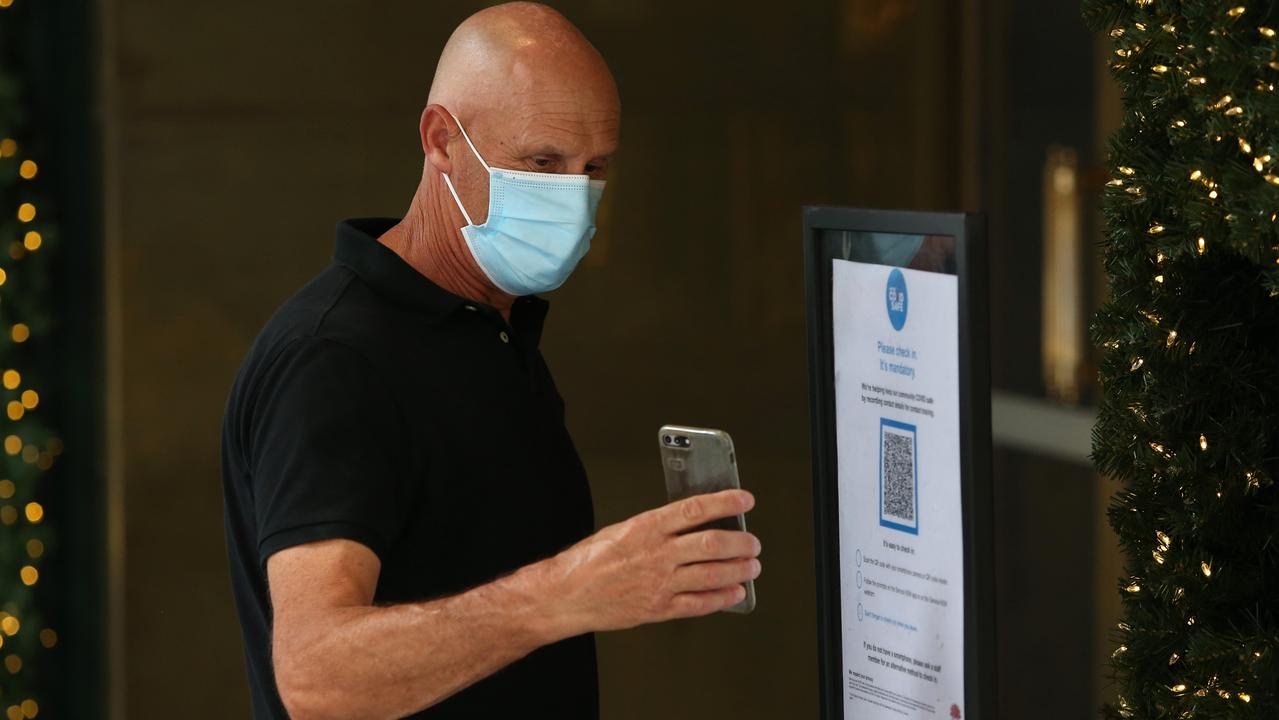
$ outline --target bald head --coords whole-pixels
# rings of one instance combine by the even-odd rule
[[[471,16],[454,31],[440,55],[428,102],[445,106],[465,123],[470,115],[493,111],[510,113],[526,111],[531,106],[552,102],[584,112],[617,115],[618,100],[616,87],[605,61],[582,33],[557,11],[537,3],[517,2],[493,6]]]

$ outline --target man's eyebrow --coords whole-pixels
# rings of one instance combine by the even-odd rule
[[[528,150],[527,155],[549,155],[559,157],[563,157],[566,153],[561,149],[552,145],[544,145]]]
[[[568,155],[561,148],[551,145],[543,145],[527,151],[526,156],[552,156],[562,158]],[[593,156],[590,160],[608,163],[613,159],[613,153],[603,155]]]

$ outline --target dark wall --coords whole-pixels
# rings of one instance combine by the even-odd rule
[[[989,112],[1001,130],[991,147],[998,160],[991,166],[995,190],[988,206],[999,245],[991,260],[991,304],[1003,318],[992,323],[992,379],[995,387],[1033,395],[1043,394],[1040,336],[1042,294],[1043,170],[1049,146],[1073,147],[1080,159],[1081,195],[1086,208],[1095,209],[1094,195],[1100,195],[1100,183],[1093,179],[1098,173],[1091,161],[1098,143],[1095,137],[1095,64],[1093,38],[1083,25],[1078,3],[1067,0],[1041,0],[1037,2],[999,1],[1004,28],[999,38],[1000,51],[994,63],[1001,87]],[[1083,220],[1087,257],[1083,267],[1090,267],[1095,256],[1093,215],[1085,213]],[[1091,396],[1090,387],[1084,388],[1085,397]]]
[[[1095,200],[1101,189],[1093,159],[1097,152],[1097,74],[1093,38],[1081,22],[1078,3],[1070,0],[1027,2],[996,0],[1000,24],[992,68],[998,88],[986,112],[998,129],[991,144],[990,182],[993,189],[986,208],[991,214],[992,383],[996,388],[1032,396],[1043,395],[1040,328],[1043,297],[1043,169],[1050,145],[1073,147],[1080,158],[1085,309],[1091,312],[1096,283]],[[1114,586],[1109,556],[1116,554],[1110,537],[1098,533],[1106,495],[1115,488],[1102,483],[1086,463],[1069,464],[1022,452],[999,449],[994,458],[995,518],[999,676],[997,682],[1001,717],[1064,720],[1095,715],[1109,649],[1097,647],[1102,613],[1097,612],[1096,599]],[[1092,373],[1081,371],[1083,398],[1095,397]]]
[[[759,611],[751,617],[714,617],[610,634],[599,639],[605,717],[815,717],[816,665],[799,207],[813,202],[950,209],[960,200],[954,133],[957,68],[952,3],[816,0],[784,8],[775,3],[578,0],[556,3],[599,47],[617,74],[623,97],[623,148],[605,196],[595,248],[568,285],[554,294],[544,348],[568,404],[569,420],[591,475],[599,521],[611,523],[664,501],[653,433],[664,421],[724,427],[736,436],[744,483],[760,500],[748,523],[763,538],[765,573],[758,584]],[[245,350],[275,306],[328,262],[333,223],[345,216],[401,213],[422,169],[416,126],[438,51],[452,27],[483,2],[174,2],[114,0],[103,5],[115,163],[110,171],[118,273],[123,475],[125,508],[125,664],[118,669],[130,717],[243,717],[247,706],[240,649],[223,552],[217,437],[225,395]]]
[[[1000,717],[1045,720],[1073,720],[1097,715],[1096,693],[1101,673],[1095,642],[1096,527],[1091,518],[1098,510],[1097,485],[1091,469],[1002,448],[994,454],[996,571],[997,651],[998,669],[996,688]]]

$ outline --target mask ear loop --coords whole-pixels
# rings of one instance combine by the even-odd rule
[[[448,174],[444,172],[443,176],[447,186],[464,218],[469,226],[474,224],[461,201]],[[459,120],[449,111],[468,145],[476,157],[487,172],[491,174],[491,168],[478,152]]]

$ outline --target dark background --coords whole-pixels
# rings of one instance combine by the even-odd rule
[[[1074,0],[806,0],[795,2],[553,1],[601,50],[617,76],[623,99],[622,150],[610,175],[592,253],[553,300],[543,348],[568,405],[569,423],[590,473],[600,525],[620,520],[664,501],[653,431],[668,422],[725,428],[735,438],[744,483],[760,500],[748,521],[765,547],[757,613],[664,624],[599,637],[605,718],[817,717],[817,680],[800,206],[821,203],[934,210],[981,209],[990,213],[993,382],[998,390],[1040,398],[1041,174],[1048,145],[1071,145],[1091,171],[1117,109],[1093,38],[1083,30]],[[440,48],[454,26],[484,2],[167,2],[160,0],[79,0],[50,22],[64,42],[78,31],[88,40],[61,58],[63,96],[48,99],[83,158],[63,160],[85,180],[63,190],[83,203],[68,222],[79,223],[67,277],[87,292],[80,377],[101,377],[93,388],[67,383],[86,440],[64,563],[84,581],[60,600],[82,635],[65,637],[59,686],[115,718],[246,717],[247,694],[224,554],[217,440],[226,391],[251,340],[277,305],[329,262],[334,224],[343,217],[402,214],[422,172],[417,124]],[[1109,489],[1083,464],[997,446],[995,473],[1000,717],[1090,717],[1104,695],[1105,628],[1114,612],[1114,550],[1100,513]],[[1102,285],[1091,268],[1085,283],[1094,297]]]

